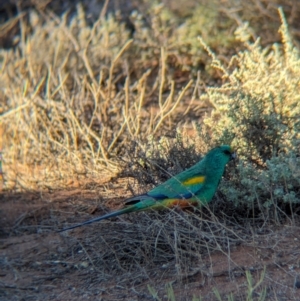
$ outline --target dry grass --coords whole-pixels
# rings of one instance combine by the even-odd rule
[[[79,8],[78,16],[68,25],[66,19],[53,17],[42,27],[39,17],[33,12],[30,17],[30,28],[36,28],[33,34],[21,43],[19,52],[9,51],[2,51],[2,66],[1,81],[3,86],[4,112],[1,118],[4,131],[4,162],[6,166],[6,181],[7,187],[41,188],[65,185],[69,177],[94,176],[105,170],[115,173],[118,169],[114,157],[121,156],[128,143],[144,139],[151,134],[155,135],[163,130],[172,131],[177,114],[188,114],[189,108],[182,111],[183,103],[189,103],[194,100],[197,86],[192,87],[193,82],[188,80],[176,86],[174,79],[168,77],[169,70],[168,53],[167,47],[154,45],[146,52],[157,52],[149,59],[145,58],[140,49],[145,41],[139,41],[139,36],[133,41],[123,25],[119,25],[113,18],[101,19],[90,29],[84,22],[84,12]]]
[[[155,266],[159,266],[163,269],[172,269],[172,273],[179,279],[187,277],[190,274],[201,272],[200,266],[201,266],[202,257],[214,251],[228,252],[229,248],[238,244],[246,238],[246,230],[236,226],[234,230],[228,220],[223,223],[217,218],[210,215],[201,217],[199,214],[185,214],[174,212],[167,212],[163,215],[144,213],[140,214],[138,218],[139,222],[135,222],[137,217],[121,219],[124,221],[114,223],[109,232],[103,230],[108,226],[104,224],[99,227],[103,229],[101,237],[92,231],[91,235],[81,242],[89,254],[93,254],[96,265],[100,268],[104,276],[107,275],[124,272],[129,273],[136,271],[136,277],[145,269],[150,269]],[[90,242],[95,241],[97,237],[100,242],[92,248]],[[198,266],[200,270],[196,270],[191,267]],[[247,235],[252,235],[249,231]]]

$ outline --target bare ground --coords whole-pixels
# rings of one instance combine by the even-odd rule
[[[64,233],[54,232],[64,226],[89,219],[120,206],[126,184],[124,180],[104,184],[49,193],[28,192],[20,194],[2,193],[0,203],[0,300],[156,300],[149,290],[149,286],[157,291],[159,300],[168,300],[166,285],[172,285],[177,300],[192,300],[193,296],[207,300],[217,300],[213,290],[217,289],[224,301],[231,292],[236,300],[246,300],[248,291],[246,271],[250,272],[253,278],[253,286],[264,276],[261,284],[257,287],[252,295],[254,300],[258,300],[265,288],[267,300],[300,300],[300,253],[299,220],[289,221],[280,226],[270,225],[254,230],[250,227],[248,232],[236,230],[240,239],[234,243],[235,239],[228,240],[229,247],[217,246],[200,252],[191,256],[177,249],[177,244],[173,240],[168,244],[160,243],[160,231],[165,231],[161,225],[166,222],[173,213],[138,213],[110,220]],[[205,245],[209,247],[209,238],[204,235]],[[173,232],[166,232],[165,241]],[[182,213],[181,216],[188,216],[192,213]],[[189,243],[188,251],[193,252]],[[174,231],[174,236],[181,231]],[[112,195],[120,196],[112,199]],[[238,228],[231,227],[230,231]]]

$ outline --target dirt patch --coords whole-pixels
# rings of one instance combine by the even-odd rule
[[[235,228],[235,235],[225,231],[228,225],[218,228],[210,223],[211,230],[214,236],[209,237],[205,227],[196,219],[197,213],[184,212],[140,213],[113,219],[60,234],[54,231],[64,226],[88,219],[120,206],[121,199],[107,199],[106,190],[92,189],[86,190],[82,189],[50,193],[2,194],[0,206],[1,221],[0,260],[0,298],[7,300],[152,300],[154,295],[149,292],[148,286],[154,289],[161,300],[168,300],[166,285],[171,285],[177,300],[191,300],[193,296],[207,300],[217,299],[212,289],[217,289],[224,301],[229,294],[233,294],[235,300],[246,300],[249,289],[249,273],[251,274],[254,288],[262,276],[262,282],[255,289],[252,296],[255,301],[265,292],[267,300],[299,300],[300,250],[299,221],[290,222],[285,225],[265,227],[261,232],[257,231],[250,238],[249,233]],[[113,184],[116,195],[124,195],[124,182]],[[189,242],[184,234],[185,226],[184,221],[190,225]],[[216,239],[215,243],[210,242],[219,232],[220,237],[224,232],[224,239]],[[170,228],[174,227],[174,237],[170,233]],[[229,247],[224,246],[227,240]],[[198,239],[201,232],[202,240]],[[200,229],[197,233],[195,226]]]

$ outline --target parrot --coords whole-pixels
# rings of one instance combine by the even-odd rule
[[[141,211],[149,209],[159,209],[177,207],[183,208],[192,207],[200,207],[209,203],[212,199],[222,178],[226,164],[231,160],[236,158],[236,154],[232,148],[228,145],[223,145],[212,149],[197,163],[191,167],[152,189],[147,193],[132,197],[126,200],[124,208],[69,227],[62,229],[57,232],[61,232],[69,230],[103,220],[118,216],[123,214]]]

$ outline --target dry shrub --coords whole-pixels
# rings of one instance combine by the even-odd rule
[[[7,187],[39,188],[65,186],[68,179],[76,177],[98,177],[105,170],[111,173],[120,170],[114,158],[123,154],[129,142],[143,140],[150,134],[157,135],[163,131],[168,132],[174,128],[174,123],[182,113],[187,114],[189,110],[182,103],[188,104],[190,100],[192,82],[187,79],[177,84],[170,74],[170,54],[161,41],[162,34],[156,27],[156,21],[152,22],[152,36],[137,26],[135,39],[131,40],[124,24],[120,24],[111,16],[99,19],[92,28],[86,25],[84,12],[79,5],[77,15],[68,23],[66,16],[59,18],[53,16],[43,23],[38,15],[31,12],[29,30],[24,24],[24,33],[22,42],[16,50],[1,51],[2,65],[1,75],[3,107],[2,125],[5,133],[3,143],[5,170]],[[32,29],[32,35],[25,34]],[[159,14],[155,19],[164,18]]]
[[[278,13],[278,8],[281,7],[285,15],[291,29],[290,32],[294,39],[299,39],[299,24],[298,20],[300,15],[300,4],[298,1],[290,0],[255,0],[243,1],[227,0],[220,8],[220,10],[232,19],[236,21],[236,24],[240,26],[246,22],[249,24],[250,31],[249,32],[251,39],[255,40],[259,37],[262,39],[261,42],[264,46],[270,45],[276,42],[280,42],[281,38],[280,33],[278,33],[278,28],[281,23]]]
[[[149,188],[165,181],[171,177],[181,172],[195,164],[201,160],[203,156],[201,155],[207,151],[206,146],[197,139],[192,142],[190,138],[184,138],[184,130],[182,133],[178,130],[174,138],[168,138],[164,136],[157,140],[153,136],[149,136],[146,142],[142,146],[134,143],[128,148],[128,152],[122,160],[121,158],[119,163],[123,170],[117,175],[120,177],[131,177],[137,180],[145,189],[146,185],[152,184]]]
[[[283,50],[275,43],[272,48],[261,48],[258,40],[253,44],[246,42],[249,51],[243,51],[233,57],[228,68],[223,67],[220,61],[216,60],[212,53],[214,60],[213,65],[223,71],[226,82],[219,88],[209,88],[206,95],[213,104],[215,108],[210,117],[205,119],[205,123],[214,131],[215,139],[232,143],[249,159],[258,164],[260,159],[264,162],[273,155],[277,154],[281,151],[296,149],[299,142],[299,123],[300,109],[297,105],[299,98],[297,91],[299,84],[299,51],[292,45],[285,20],[281,14],[283,23],[281,27]],[[237,31],[239,39],[247,39],[247,33],[244,27]]]

